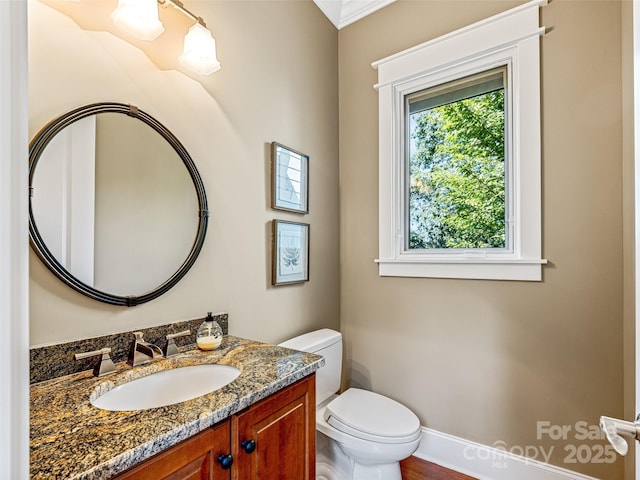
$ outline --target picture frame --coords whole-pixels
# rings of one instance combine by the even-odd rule
[[[272,224],[272,285],[276,286],[306,282],[309,281],[309,264],[310,224],[273,219]]]
[[[272,168],[272,208],[274,209],[305,214],[309,213],[309,176],[308,172],[309,164],[309,156],[285,146],[277,142],[272,142],[271,146]]]

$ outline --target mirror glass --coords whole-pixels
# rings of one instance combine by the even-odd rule
[[[204,236],[201,225],[206,218],[200,211],[206,211],[206,199],[198,173],[183,147],[164,127],[139,110],[114,111],[102,104],[103,108],[80,115],[66,114],[44,128],[32,143],[31,156],[31,222],[32,244],[45,264],[64,281],[77,290],[99,300],[104,295],[117,304],[135,304],[155,298],[158,288],[166,290],[175,284],[191,265],[200,249]],[[38,142],[45,134],[48,138],[45,145]]]

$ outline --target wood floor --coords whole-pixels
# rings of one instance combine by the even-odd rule
[[[438,465],[423,460],[413,456],[401,462],[402,480],[477,480],[472,477],[450,470]]]

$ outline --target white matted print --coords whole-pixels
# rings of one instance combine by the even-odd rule
[[[272,208],[276,209],[296,212],[301,213],[308,213],[308,167],[309,157],[301,153],[284,146],[276,142],[272,142]]]
[[[272,220],[273,234],[273,241],[272,282],[273,286],[295,283],[305,282],[309,280],[309,224],[276,220]]]

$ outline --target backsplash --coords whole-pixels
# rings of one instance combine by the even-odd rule
[[[176,339],[179,350],[196,348],[196,337],[197,329],[204,320],[203,316],[202,318],[178,322],[165,325],[140,329],[65,343],[41,347],[34,347],[30,349],[30,384],[36,383],[86,370],[92,370],[97,358],[90,358],[76,361],[73,354],[97,350],[106,347],[111,347],[111,357],[114,363],[126,361],[132,340],[134,331],[142,331],[145,340],[160,347],[164,351],[166,344],[166,335],[189,329],[191,332],[190,336]],[[214,314],[214,318],[220,325],[224,334],[228,336],[228,313]]]

